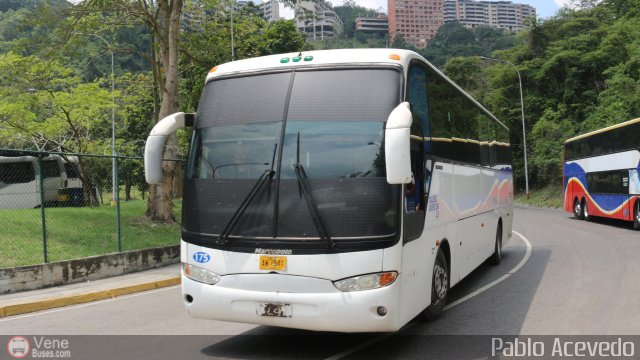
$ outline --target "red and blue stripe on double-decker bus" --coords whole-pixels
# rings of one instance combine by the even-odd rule
[[[635,202],[640,196],[627,194],[602,194],[590,193],[587,185],[586,176],[586,171],[577,162],[565,162],[564,169],[564,209],[569,212],[573,212],[573,207],[576,200],[580,202],[584,199],[587,203],[589,216],[594,216],[619,219],[624,220],[633,220],[633,206]]]

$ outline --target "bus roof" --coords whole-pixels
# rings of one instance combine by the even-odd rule
[[[292,69],[290,68],[324,65],[374,64],[382,64],[401,65],[407,68],[410,61],[415,58],[425,60],[421,56],[411,50],[391,49],[382,48],[384,49],[340,49],[296,52],[245,59],[226,63],[217,66],[212,69],[207,76],[207,80],[215,77],[234,73],[249,72],[282,68]]]
[[[640,122],[640,118],[635,118],[637,119],[634,119],[617,124],[593,131],[580,135],[574,137],[566,140],[565,143],[571,142],[577,140],[589,137],[593,135],[594,135],[612,130]]]

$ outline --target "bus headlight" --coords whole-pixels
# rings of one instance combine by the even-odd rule
[[[183,263],[183,272],[185,276],[192,280],[212,285],[214,285],[220,281],[220,276],[212,272],[207,270],[187,263]]]
[[[394,271],[386,272],[362,275],[340,280],[334,282],[335,287],[344,292],[368,290],[384,287],[390,285],[396,280],[398,273]]]

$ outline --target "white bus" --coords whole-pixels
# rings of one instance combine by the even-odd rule
[[[41,206],[41,195],[40,174],[41,172],[37,157],[29,156],[8,157],[0,156],[0,208],[33,208]],[[56,202],[59,189],[65,187],[66,180],[66,176],[63,159],[56,155],[50,155],[42,159],[42,172],[44,176],[43,182],[45,203]]]
[[[184,186],[181,251],[183,303],[192,317],[322,331],[359,332],[384,332],[397,330],[418,315],[427,320],[436,319],[445,305],[449,289],[487,259],[499,264],[503,245],[512,235],[512,178],[507,128],[484,108],[419,55],[407,50],[363,49],[318,51],[277,55],[236,61],[215,67],[209,73],[196,115],[176,113],[158,122],[146,142],[145,169],[148,183],[162,182],[162,151],[167,137],[181,127],[194,126]]]

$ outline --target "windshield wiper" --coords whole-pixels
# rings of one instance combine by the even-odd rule
[[[277,146],[277,142],[274,146],[274,150],[270,169],[265,170],[260,176],[250,191],[244,199],[227,224],[221,234],[217,242],[222,245],[226,245],[229,241],[229,236],[231,232],[237,224],[240,218],[245,212],[248,207],[252,202],[266,182],[271,180],[275,174],[274,167],[275,157]]]
[[[300,134],[298,131],[297,138],[296,161],[293,165],[296,175],[298,181],[299,189],[305,200],[309,209],[313,221],[321,239],[326,243],[329,250],[335,249],[335,244],[331,237],[321,216],[317,207],[317,205],[310,189],[308,178],[302,164],[300,162]]]

